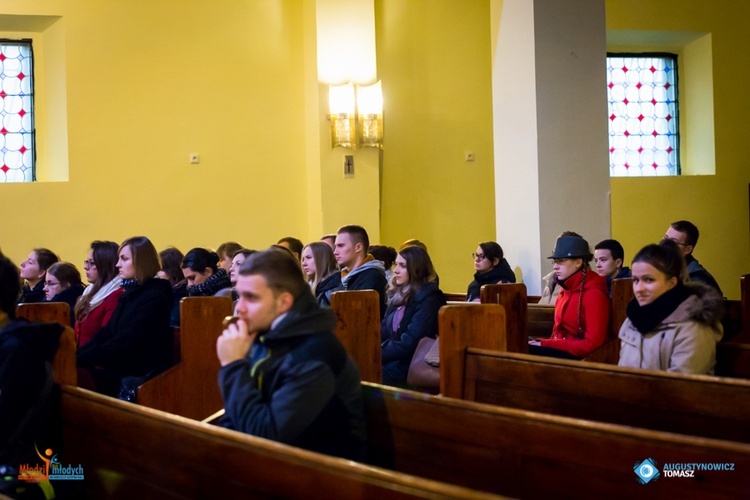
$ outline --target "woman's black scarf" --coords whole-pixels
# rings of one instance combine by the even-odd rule
[[[188,296],[212,296],[222,289],[229,288],[232,286],[230,278],[226,271],[222,268],[218,268],[218,270],[214,273],[203,283],[196,285],[188,286]]]
[[[495,284],[501,281],[508,281],[508,276],[503,271],[501,266],[502,262],[500,263],[488,271],[484,272],[477,271],[474,275],[474,280],[469,286],[467,292],[467,301],[471,301],[479,297],[481,286],[489,284]]]
[[[666,318],[683,302],[693,293],[683,284],[679,282],[675,287],[666,292],[649,304],[641,307],[635,298],[627,305],[627,316],[636,329],[643,335],[652,331]]]

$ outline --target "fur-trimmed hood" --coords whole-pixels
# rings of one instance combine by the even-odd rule
[[[724,304],[723,299],[719,293],[712,287],[700,282],[695,281],[691,281],[685,284],[692,294],[684,301],[668,316],[663,320],[662,325],[667,325],[685,321],[692,320],[710,326],[715,326],[720,323],[723,314]]]

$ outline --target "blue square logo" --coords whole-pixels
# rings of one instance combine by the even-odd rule
[[[640,484],[646,484],[653,480],[656,480],[660,475],[656,461],[650,457],[640,462],[637,462],[634,467],[634,471]]]

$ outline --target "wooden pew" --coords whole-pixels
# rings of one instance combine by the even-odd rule
[[[466,352],[464,376],[461,387],[449,384],[443,391],[446,396],[527,410],[677,433],[750,443],[750,381],[725,379],[720,377],[676,374],[666,372],[634,369],[595,363],[587,363],[511,353],[469,348]]]
[[[64,464],[83,465],[85,477],[83,481],[66,481],[71,498],[297,498],[452,498],[485,499],[497,497],[459,487],[314,453],[105,397],[79,388],[63,387],[61,396],[64,448],[59,455]]]
[[[40,303],[20,303],[16,308],[16,317],[26,319],[30,321],[53,322],[58,323],[64,326],[70,326],[70,306],[64,302],[44,302]]]
[[[465,302],[466,300],[466,293],[458,293],[444,292],[444,294],[446,301],[453,302]]]
[[[455,387],[463,379],[464,367],[463,363],[465,350],[464,339],[460,336],[451,334],[451,332],[472,332],[472,341],[474,345],[493,350],[506,350],[506,330],[505,311],[504,307],[498,304],[486,304],[470,305],[459,305],[443,306],[439,312],[439,324],[447,326],[441,328],[439,336],[440,348],[440,383],[441,393],[445,394],[445,387]]]
[[[505,308],[506,321],[507,351],[514,352],[528,353],[527,312],[527,306],[526,286],[520,282],[515,284],[505,284],[485,285],[480,288],[480,302],[484,304],[501,304]]]
[[[620,328],[627,317],[627,306],[634,297],[632,282],[632,278],[623,278],[613,280],[612,285],[610,329],[607,339],[604,344],[595,350],[582,361],[604,363],[616,365],[619,360],[619,354],[621,342],[618,337]]]
[[[378,293],[373,290],[363,290],[361,291],[341,291],[333,293],[331,300],[331,306],[337,320],[337,325],[334,332],[344,346],[350,356],[359,367],[361,380],[378,383],[382,382],[381,342],[379,304],[380,305]]]
[[[82,464],[86,480],[68,482],[76,496],[118,498],[239,498],[246,497],[395,498],[411,496],[431,498],[480,498],[479,493],[465,488],[521,498],[573,497],[578,498],[748,498],[750,486],[745,473],[750,467],[750,445],[568,418],[437,397],[365,383],[363,387],[373,467],[328,457],[122,402],[73,387],[62,387],[63,463]],[[733,463],[735,471],[696,471],[694,478],[661,478],[645,486],[638,484],[632,466],[650,456],[661,465],[665,463]],[[438,484],[437,479],[457,486]],[[385,465],[396,472],[382,470]]]
[[[181,361],[168,370],[158,375],[139,386],[137,400],[139,404],[189,418],[203,419],[223,407],[223,403],[218,385],[218,373],[220,366],[216,353],[216,340],[223,330],[222,322],[225,317],[232,315],[232,301],[230,297],[186,297],[180,301],[181,315]]]
[[[70,324],[70,308],[68,304],[63,302],[45,302],[43,303],[21,303],[16,308],[16,317],[26,319],[30,321],[49,322],[61,324],[65,327],[59,341],[59,346],[53,362],[54,377],[57,383],[62,384],[77,385],[76,356],[76,347],[75,333]]]
[[[727,377],[736,377],[746,379],[750,379],[750,344],[741,342],[718,342],[716,356],[717,358],[715,371],[716,375]]]
[[[392,467],[397,471],[518,498],[750,498],[750,483],[746,474],[750,467],[750,445],[550,415],[438,397],[363,383],[368,420],[369,444],[374,465]],[[695,478],[661,478],[646,485],[638,484],[633,465],[652,457],[661,468],[665,462],[694,463],[713,462],[734,463],[734,471],[695,471]]]
[[[76,347],[75,333],[72,327],[66,326],[60,337],[58,348],[53,361],[54,378],[57,384],[77,386],[76,354],[77,345]]]

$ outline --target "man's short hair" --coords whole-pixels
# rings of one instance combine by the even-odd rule
[[[362,226],[356,225],[346,225],[338,228],[337,234],[345,233],[349,234],[353,244],[362,243],[364,254],[368,253],[369,249],[369,237],[366,231]]]
[[[595,245],[595,250],[610,250],[613,260],[622,259],[624,263],[624,250],[621,244],[617,240],[611,239],[606,239]]]
[[[14,316],[16,303],[19,297],[21,290],[21,285],[19,272],[17,266],[0,251],[0,309],[13,319]]]
[[[275,297],[286,290],[296,298],[304,289],[311,290],[300,271],[300,264],[286,248],[272,248],[267,250],[254,253],[244,261],[238,273],[243,276],[260,275],[266,280],[267,286],[273,290]]]
[[[685,220],[681,220],[672,223],[671,226],[674,230],[686,234],[686,239],[685,244],[690,245],[694,247],[696,246],[699,238],[699,230],[694,224],[689,221]]]
[[[277,242],[277,245],[280,245],[282,243],[287,243],[289,246],[289,250],[294,253],[301,256],[302,251],[305,245],[299,239],[292,237],[284,237]]]

